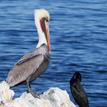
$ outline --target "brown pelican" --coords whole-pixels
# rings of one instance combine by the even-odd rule
[[[79,72],[75,72],[71,80],[70,81],[70,86],[71,92],[75,100],[79,106],[80,107],[89,107],[87,95],[86,95],[85,91],[80,83],[81,81],[81,74]]]
[[[6,80],[10,87],[12,87],[16,85],[20,84],[24,82],[25,83],[26,81],[28,88],[28,92],[30,92],[32,94],[30,83],[30,81],[34,80],[35,79],[47,69],[49,63],[50,53],[50,37],[48,24],[50,17],[48,11],[44,9],[37,9],[39,10],[35,10],[34,15],[35,13],[35,23],[37,28],[38,36],[39,34],[39,39],[36,49],[29,53],[25,55],[17,62],[16,63],[13,67],[11,71],[10,71]]]

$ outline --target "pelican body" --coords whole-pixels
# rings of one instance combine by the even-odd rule
[[[75,72],[71,80],[70,81],[70,86],[71,92],[75,100],[79,106],[80,107],[89,107],[87,95],[86,95],[85,91],[80,82],[81,82],[81,74],[79,72]]]
[[[36,49],[35,49],[31,52],[30,52],[22,57],[17,63],[16,61],[16,63],[10,71],[6,80],[8,84],[9,84],[11,88],[12,87],[16,85],[20,84],[24,82],[26,82],[28,87],[28,91],[31,92],[30,80],[31,81],[35,79],[43,73],[47,68],[49,63],[50,57],[50,38],[49,31],[48,22],[50,18],[48,11],[44,9],[39,9],[35,11],[35,22],[37,29],[37,30],[39,37],[39,41],[37,45]]]

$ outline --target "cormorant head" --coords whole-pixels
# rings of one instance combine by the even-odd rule
[[[73,83],[78,81],[81,82],[81,74],[79,72],[75,72],[73,75],[73,76],[70,81],[71,84],[73,84]]]

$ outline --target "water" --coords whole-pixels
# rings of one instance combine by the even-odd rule
[[[89,98],[90,107],[107,107],[107,0],[92,0],[94,1],[86,0],[57,0],[53,0],[55,1],[49,0],[22,0],[1,0],[0,3],[0,80],[5,80],[9,71],[17,60],[26,53],[30,51],[35,48],[37,44],[38,38],[34,23],[33,13],[34,9],[40,8],[44,8],[48,9],[51,15],[50,29],[51,35],[51,44],[52,48],[51,61],[48,70],[35,81],[33,81],[32,85],[34,90],[41,93],[46,90],[50,87],[59,87],[67,90],[72,100],[74,101],[70,93],[69,85],[69,81],[75,71],[81,72],[83,79],[82,83],[84,86]],[[13,88],[16,92],[16,96],[19,96],[22,92],[26,90],[26,85],[22,85],[17,87]]]

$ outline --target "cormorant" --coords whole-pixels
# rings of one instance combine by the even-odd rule
[[[79,72],[75,72],[73,76],[70,81],[70,86],[71,92],[76,102],[79,106],[80,107],[89,107],[87,95],[86,95],[85,91],[80,82],[81,82],[81,74]]]

